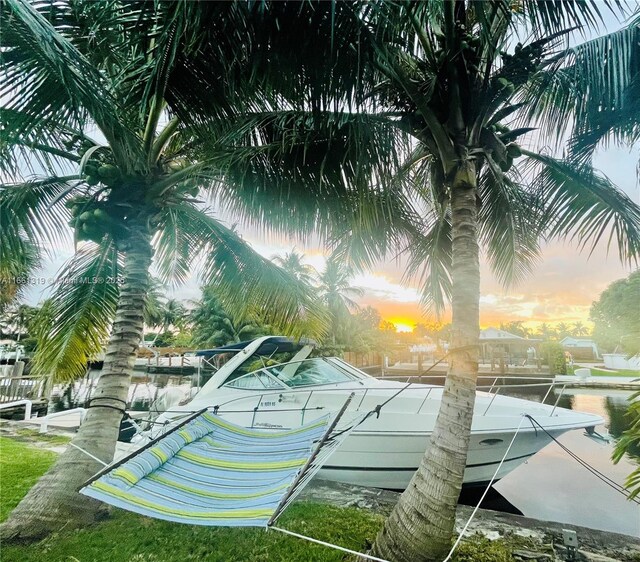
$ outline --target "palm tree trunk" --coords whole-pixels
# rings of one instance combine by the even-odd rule
[[[453,184],[451,205],[452,211],[453,260],[452,269],[452,312],[451,359],[440,408],[429,446],[416,473],[376,539],[373,550],[374,555],[397,562],[413,562],[442,560],[450,548],[455,524],[455,510],[462,485],[472,422],[478,365],[479,317],[479,289],[480,282],[477,222],[475,166],[470,162],[458,170]]]
[[[5,540],[28,541],[35,540],[63,528],[72,528],[92,522],[104,515],[100,502],[78,495],[78,490],[85,481],[102,468],[101,464],[79,449],[83,450],[106,463],[112,460],[135,361],[135,353],[142,338],[144,302],[149,283],[149,270],[152,253],[149,234],[143,233],[130,242],[125,251],[124,282],[121,288],[111,335],[107,348],[103,369],[92,398],[84,421],[67,449],[48,472],[34,486],[11,514],[10,518],[0,528],[0,539]]]

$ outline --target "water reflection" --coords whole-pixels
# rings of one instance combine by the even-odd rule
[[[524,464],[501,480],[495,487],[505,498],[526,516],[580,525],[632,535],[640,537],[640,505],[631,502],[597,478],[574,460],[556,444],[552,443],[546,447]],[[563,393],[550,394],[545,402],[553,405],[558,399],[558,406],[597,414],[606,419],[606,426],[596,428],[601,435],[607,432],[616,440],[630,425],[630,420],[626,413],[631,392],[627,391],[583,389],[565,389]],[[586,436],[583,431],[571,431],[560,437],[560,442],[608,477],[619,484],[623,484],[626,477],[640,462],[640,450],[636,448],[616,465],[610,460],[615,442],[605,443]],[[519,388],[513,393],[505,389],[505,394],[531,400],[541,401],[547,391],[537,388],[524,390]]]

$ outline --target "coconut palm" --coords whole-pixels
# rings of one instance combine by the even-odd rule
[[[36,318],[40,309],[26,304],[18,304],[5,311],[3,321],[3,330],[16,336],[16,340],[19,342],[22,336],[26,334],[32,335],[32,332]]]
[[[313,295],[268,260],[256,254],[237,234],[214,217],[197,197],[202,187],[220,192],[229,160],[240,156],[239,147],[230,143],[230,122],[256,99],[260,89],[249,87],[252,70],[236,49],[246,35],[252,7],[236,4],[153,3],[135,2],[125,4],[60,2],[36,4],[11,0],[2,8],[3,51],[0,63],[3,141],[1,158],[3,177],[12,179],[0,191],[0,214],[2,221],[1,263],[27,263],[26,241],[36,248],[44,242],[59,244],[69,222],[78,250],[59,275],[51,305],[52,328],[39,346],[35,369],[60,381],[71,380],[84,373],[87,360],[106,346],[104,367],[85,419],[71,446],[17,507],[2,528],[3,538],[33,539],[63,525],[91,521],[96,516],[96,502],[77,500],[77,488],[102,466],[93,459],[109,462],[112,458],[135,357],[142,336],[145,299],[150,285],[149,270],[153,263],[162,282],[182,282],[199,255],[204,257],[201,275],[231,307],[250,302],[262,307],[274,321],[298,334],[301,310],[307,333],[322,326],[323,318],[315,313]],[[192,120],[195,78],[201,72],[191,55],[209,50],[208,74],[226,77],[207,91],[208,100],[216,100],[206,119]],[[197,138],[205,138],[210,150],[206,154]]]
[[[326,260],[325,268],[319,276],[319,289],[321,297],[328,308],[331,320],[331,335],[332,343],[336,344],[336,336],[340,333],[341,327],[347,323],[350,311],[359,311],[359,306],[353,298],[364,295],[363,289],[351,286],[350,281],[353,275],[352,269],[333,256]]]
[[[151,278],[146,296],[144,314],[143,318],[145,327],[150,328],[159,327],[162,323],[162,312],[166,298],[163,291],[163,286],[161,282],[155,278]]]
[[[394,163],[373,181],[391,183],[389,176],[412,185],[422,211],[422,224],[414,225],[421,235],[404,228],[403,234],[409,237],[410,265],[407,273],[421,276],[426,303],[441,307],[450,295],[453,315],[449,370],[440,411],[425,458],[375,543],[373,553],[388,560],[439,560],[450,546],[456,501],[462,484],[475,398],[479,334],[479,251],[482,246],[495,273],[506,285],[526,277],[539,254],[540,237],[574,238],[582,247],[594,247],[609,229],[613,231],[621,260],[633,260],[640,252],[640,208],[594,169],[586,157],[557,158],[536,146],[560,142],[570,133],[566,123],[575,117],[579,134],[583,120],[621,104],[637,77],[638,29],[633,25],[607,36],[567,49],[566,40],[578,29],[595,28],[601,19],[601,10],[617,9],[615,4],[588,2],[564,3],[498,0],[479,2],[445,0],[441,2],[394,2],[382,1],[358,5],[350,25],[357,28],[350,50],[360,55],[347,97],[344,84],[331,84],[325,89],[339,89],[359,115],[370,114],[381,132],[394,127],[413,150],[399,170]],[[385,245],[367,244],[356,221],[353,230],[342,240],[342,247],[363,255],[367,262],[381,255]],[[527,117],[545,125],[540,131],[527,125]]]
[[[289,273],[300,282],[309,286],[313,285],[317,277],[317,273],[313,267],[303,262],[304,254],[301,254],[294,249],[290,252],[286,252],[284,256],[273,256],[272,261]]]
[[[179,301],[175,299],[168,299],[164,304],[161,311],[162,321],[161,325],[163,333],[173,326],[180,329],[184,326],[186,320],[187,312],[184,305]]]
[[[276,112],[248,118],[246,128],[271,146],[275,130],[287,129],[290,135],[299,134],[308,153],[300,172],[335,186],[343,182],[342,175],[332,176],[323,151],[316,150],[310,130],[334,131],[339,139],[330,149],[341,154],[359,153],[358,168],[346,170],[354,177],[373,159],[380,165],[370,175],[371,196],[385,202],[380,213],[365,213],[363,206],[351,205],[351,224],[337,241],[338,250],[361,263],[372,263],[392,247],[388,239],[405,242],[410,259],[408,273],[422,279],[425,303],[440,309],[450,297],[452,306],[450,370],[439,415],[425,459],[376,542],[373,552],[384,558],[396,560],[429,560],[441,557],[450,544],[456,503],[463,477],[475,397],[479,326],[479,251],[482,246],[497,277],[507,285],[526,277],[538,257],[540,237],[575,239],[581,247],[594,247],[608,230],[613,231],[621,260],[634,260],[640,251],[640,208],[590,166],[589,151],[579,150],[583,123],[597,124],[600,112],[610,117],[620,108],[638,106],[630,92],[637,82],[638,30],[633,24],[610,35],[567,49],[566,40],[579,29],[596,28],[603,10],[618,9],[616,4],[494,0],[475,2],[449,0],[419,3],[380,1],[342,4],[328,44],[293,33],[297,52],[313,44],[318,66],[325,59],[336,74],[297,74],[295,84],[305,102],[288,113]],[[234,199],[228,206],[259,225],[266,219],[292,213],[289,227],[298,232],[314,228],[307,209],[318,209],[317,214],[340,212],[341,198],[310,196],[290,185],[300,199],[294,210],[276,205],[267,212],[256,204],[271,194],[256,181],[244,184],[253,196]],[[566,124],[574,118],[576,135],[571,157],[557,158],[540,146],[559,144],[571,132]],[[266,169],[264,151],[255,150],[255,157],[233,171],[237,177],[250,177]],[[269,161],[277,172],[295,158],[271,152]],[[413,205],[395,205],[411,189]],[[325,95],[315,106],[308,101],[318,89]],[[527,125],[527,118],[545,125],[538,131]],[[402,146],[394,152],[385,150],[395,142]],[[400,162],[398,156],[410,150],[408,157]],[[351,76],[344,75],[348,60]]]
[[[19,249],[15,258],[10,260],[6,259],[0,260],[0,314],[4,313],[7,307],[18,300],[22,295],[29,279],[29,275],[37,266],[39,262],[38,257],[38,252],[28,240],[22,239],[14,240]],[[9,241],[4,237],[0,237],[0,255],[7,255],[11,253],[11,249],[2,245]],[[2,224],[2,215],[0,215],[0,224]]]
[[[216,295],[215,287],[210,286],[203,289],[202,298],[195,303],[195,308],[189,313],[193,328],[192,338],[193,344],[198,347],[215,347],[231,343],[236,343],[271,333],[269,327],[261,323],[257,316],[248,310],[242,314],[226,312],[219,299]]]
[[[539,324],[537,331],[537,335],[539,335],[543,340],[548,341],[555,338],[557,334],[556,329],[546,323]]]
[[[586,336],[590,333],[588,327],[584,325],[584,323],[580,321],[576,321],[573,325],[571,332],[571,336],[572,335],[576,337],[581,337]]]

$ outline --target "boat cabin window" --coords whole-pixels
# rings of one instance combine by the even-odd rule
[[[263,371],[256,372],[241,376],[225,384],[226,385],[223,386],[248,390],[282,389],[283,385]]]
[[[290,361],[296,352],[278,351],[268,356],[265,356],[257,354],[252,355],[240,365],[226,378],[224,386],[231,386],[230,383],[248,374],[251,374],[263,368],[289,361]]]
[[[325,385],[349,382],[353,382],[355,378],[337,366],[332,364],[321,358],[317,358],[274,366],[263,370],[271,375],[282,383],[289,387],[297,387],[315,385]]]

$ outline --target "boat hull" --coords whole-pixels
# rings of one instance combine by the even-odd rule
[[[353,432],[331,457],[319,473],[320,478],[356,485],[397,490],[404,490],[415,473],[428,446],[430,434],[402,435],[390,435]],[[524,431],[519,432],[504,461],[500,464],[513,437],[513,432],[472,434],[463,483],[467,486],[480,486],[493,480],[497,481],[519,466],[550,442],[551,438],[542,432]],[[565,431],[556,431],[556,437]]]

